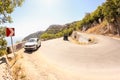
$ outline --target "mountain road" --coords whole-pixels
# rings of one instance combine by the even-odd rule
[[[119,80],[120,78],[120,40],[117,40],[110,37],[100,35],[96,35],[80,33],[83,35],[94,36],[96,39],[97,43],[93,44],[84,45],[80,45],[73,43],[69,41],[65,41],[61,38],[49,40],[47,41],[43,41],[41,46],[37,51],[31,52],[24,52],[24,49],[20,50],[19,52],[23,53],[25,60],[26,68],[29,74],[29,76],[33,76],[34,80]],[[32,79],[31,77],[30,79]]]

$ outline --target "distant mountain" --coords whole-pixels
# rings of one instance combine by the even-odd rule
[[[31,34],[25,37],[23,40],[27,40],[31,38],[40,38],[40,36],[46,34],[44,35],[49,34],[56,34],[62,31],[67,28],[69,24],[62,25],[54,24],[52,25],[51,25],[44,31],[39,31]],[[49,35],[50,37],[54,35]],[[53,38],[54,38],[54,37],[53,36]]]
[[[24,41],[29,39],[32,38],[40,38],[40,35],[43,34],[44,31],[38,31],[36,32],[31,34],[27,36],[23,39]]]
[[[44,32],[50,34],[55,34],[59,32],[65,28],[65,25],[50,25],[46,31]]]

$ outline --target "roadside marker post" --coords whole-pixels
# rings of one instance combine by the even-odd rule
[[[13,39],[11,35],[11,41],[12,49],[14,56],[16,56],[15,53],[13,43]]]
[[[6,28],[6,36],[9,37],[15,36],[15,29],[13,28]]]
[[[6,31],[6,37],[11,37],[11,39],[12,51],[14,55],[16,61],[16,57],[13,44],[13,40],[12,36],[15,36],[15,28],[8,28],[7,26]]]

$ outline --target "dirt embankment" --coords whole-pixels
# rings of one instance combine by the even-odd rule
[[[6,57],[7,56],[2,56],[0,59],[0,70],[1,68],[0,73],[0,80],[27,80],[25,77],[25,72],[23,64],[22,66],[23,58],[23,57],[21,53],[20,53],[16,55],[16,59],[13,55],[14,54],[10,54]]]
[[[104,35],[112,37],[118,37],[116,38],[120,37],[118,34],[118,31],[116,27],[118,26],[114,24],[109,25],[111,24],[108,25],[107,21],[104,21],[102,22],[101,23],[94,26],[92,26],[87,30],[84,32],[88,33],[92,33],[97,34]],[[118,23],[118,25],[119,25],[119,24]]]

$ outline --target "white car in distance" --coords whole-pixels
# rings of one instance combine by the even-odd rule
[[[31,38],[25,43],[24,48],[26,51],[31,50],[36,50],[41,46],[41,42],[40,39],[36,38]]]

